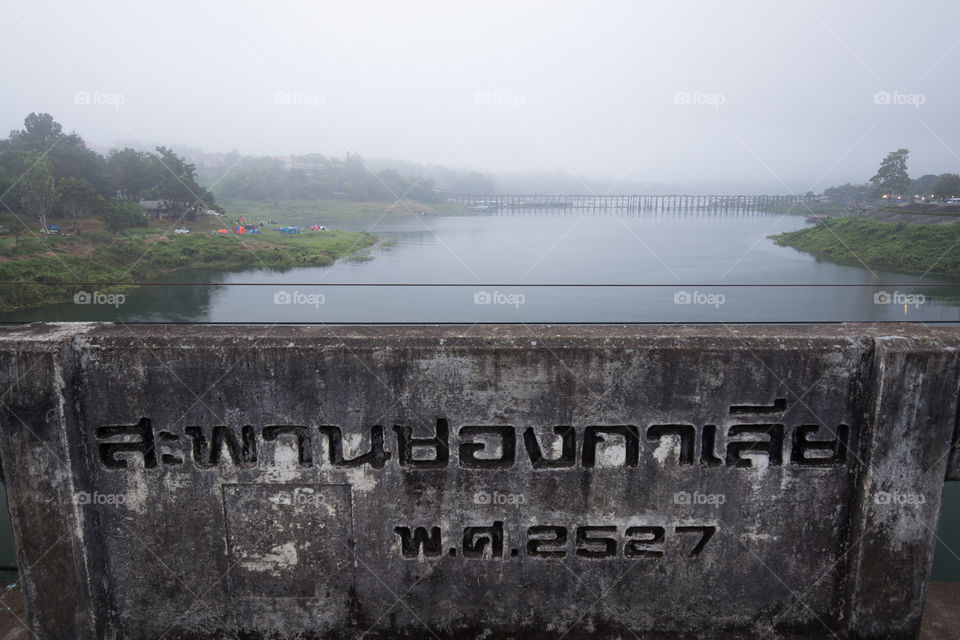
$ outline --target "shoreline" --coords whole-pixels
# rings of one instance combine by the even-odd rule
[[[57,239],[54,247],[67,250],[58,253],[46,248],[42,253],[33,253],[0,262],[0,281],[25,283],[0,286],[0,312],[15,312],[46,305],[68,302],[85,287],[77,285],[35,284],[53,282],[121,282],[129,280],[130,284],[106,286],[97,289],[97,293],[108,294],[121,293],[166,275],[198,269],[236,269],[266,268],[282,270],[299,267],[329,266],[339,259],[367,259],[367,251],[379,240],[372,233],[335,230],[289,235],[268,232],[263,234],[215,236],[198,229],[182,236],[164,233],[157,229],[138,230],[129,234],[112,234],[96,231],[83,235]]]
[[[946,276],[960,275],[960,225],[951,224],[959,221],[950,219],[949,224],[942,221],[942,216],[926,216],[937,220],[916,220],[911,217],[924,214],[902,214],[891,212],[876,212],[860,216],[837,216],[803,229],[770,236],[776,245],[793,248],[811,255],[818,259],[840,264],[914,274],[919,273]],[[910,216],[909,221],[902,220],[902,216]]]
[[[227,199],[223,201],[224,206],[231,212],[227,219],[233,219],[240,215],[258,220],[262,218],[275,219],[281,218],[294,224],[322,224],[396,217],[417,217],[422,210],[429,216],[447,216],[470,215],[474,212],[464,205],[448,202],[426,203],[410,200],[403,200],[397,203],[385,202],[358,202],[343,200],[280,200],[275,202]]]

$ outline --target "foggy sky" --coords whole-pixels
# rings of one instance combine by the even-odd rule
[[[954,1],[754,1],[428,2],[102,2],[0,1],[4,67],[0,127],[4,136],[31,111],[46,112],[96,146],[129,139],[259,155],[351,152],[487,171],[562,171],[608,179],[718,186],[717,191],[814,192],[838,183],[867,181],[886,152],[902,147],[911,149],[910,174],[960,172],[960,3]]]

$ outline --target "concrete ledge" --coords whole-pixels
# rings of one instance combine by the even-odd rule
[[[498,637],[781,638],[915,638],[919,630],[943,481],[960,472],[954,443],[957,421],[960,329],[892,325],[784,326],[257,327],[59,324],[0,329],[0,377],[7,392],[0,407],[0,444],[31,629],[39,638]]]

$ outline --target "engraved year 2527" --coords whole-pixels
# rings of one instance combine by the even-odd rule
[[[517,548],[510,548],[505,537],[503,521],[496,521],[492,525],[470,526],[462,528],[462,537],[458,536],[459,547],[453,546],[446,548],[441,526],[395,526],[394,531],[398,537],[399,550],[403,558],[438,557],[444,554],[475,559],[499,559],[518,556],[522,553],[531,558],[560,558],[575,557],[591,559],[622,558],[663,558],[672,555],[694,559],[702,553],[718,530],[717,525],[643,525],[623,526],[606,524],[572,526],[554,525],[531,525],[520,537],[524,542]]]

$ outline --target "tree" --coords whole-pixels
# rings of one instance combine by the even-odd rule
[[[221,197],[264,201],[269,200],[276,202],[280,199],[290,197],[310,199],[308,195],[298,193],[292,196],[286,191],[287,177],[281,160],[267,157],[238,157],[230,166],[230,171],[218,179],[217,192]]]
[[[408,183],[395,169],[384,169],[377,174],[380,182],[378,193],[385,199],[391,196],[395,199],[404,196],[408,188]]]
[[[159,184],[166,172],[160,164],[153,161],[153,155],[128,148],[121,150],[111,150],[106,162],[107,170],[117,197],[126,200],[139,201],[147,191]]]
[[[60,180],[57,184],[57,192],[58,210],[67,216],[77,218],[91,216],[102,212],[106,208],[106,203],[97,193],[93,186],[81,179],[69,177]]]
[[[940,178],[939,176],[932,174],[926,174],[912,181],[908,190],[910,194],[919,195],[925,197],[927,197],[935,193],[935,186]]]
[[[56,192],[54,180],[49,170],[46,157],[36,152],[31,152],[26,155],[25,175],[18,186],[22,206],[39,220],[45,233],[47,229],[47,217],[55,204],[56,200]]]
[[[0,151],[12,150],[31,151],[48,151],[63,136],[62,127],[49,113],[31,113],[24,119],[24,129],[11,131],[9,138],[0,143]]]
[[[0,209],[0,233],[12,233],[15,237],[15,246],[19,248],[19,241],[23,233],[30,231],[25,226],[22,220],[11,211],[4,209]]]
[[[463,193],[485,194],[494,192],[493,179],[476,171],[472,171],[466,174],[458,174],[448,181],[447,190]]]
[[[904,195],[908,190],[911,183],[907,170],[907,159],[910,151],[906,149],[899,149],[890,153],[884,158],[876,175],[871,178],[870,182],[875,185],[874,196]]]
[[[148,219],[143,209],[136,203],[125,201],[112,203],[107,213],[103,218],[105,228],[110,231],[120,231],[134,227],[144,227],[148,226]]]
[[[61,141],[50,149],[48,155],[50,172],[58,181],[68,178],[73,178],[81,180],[89,184],[100,196],[111,198],[115,196],[108,177],[106,162],[101,155],[87,148],[83,140],[78,136],[72,134],[63,137]]]
[[[203,211],[216,207],[215,197],[206,189],[197,184],[195,180],[195,166],[167,148],[161,146],[157,148],[159,155],[151,154],[154,160],[162,168],[161,181],[151,191],[154,198],[172,201],[175,211],[182,215],[198,217]]]
[[[938,197],[950,198],[951,197],[960,197],[960,175],[947,173],[942,175],[935,185],[934,192]]]
[[[101,196],[112,197],[111,188],[107,176],[105,163],[103,157],[88,148],[82,138],[76,133],[65,134],[61,126],[50,114],[44,113],[38,114],[32,113],[24,119],[24,129],[11,131],[9,138],[0,142],[0,155],[12,159],[30,152],[44,153],[48,160],[48,169],[57,182],[65,178],[77,178],[85,181],[95,188]]]
[[[16,182],[14,175],[15,171],[10,171],[18,166],[5,154],[0,154],[0,211],[5,212],[15,211],[22,208],[19,201],[19,194],[14,187]]]
[[[824,194],[828,196],[831,200],[847,204],[852,204],[869,200],[871,196],[871,190],[869,184],[855,185],[847,183],[840,186],[831,187],[824,190]]]

